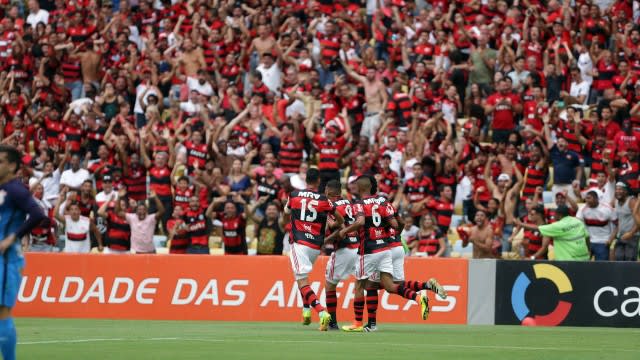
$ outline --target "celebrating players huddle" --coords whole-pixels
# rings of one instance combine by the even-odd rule
[[[378,302],[378,288],[414,301],[421,305],[421,318],[427,320],[429,313],[428,297],[421,290],[431,290],[444,299],[447,295],[443,287],[433,278],[426,282],[404,281],[404,251],[397,231],[399,227],[395,210],[385,197],[377,196],[377,184],[375,178],[364,175],[358,178],[356,197],[360,200],[353,203],[341,197],[341,184],[335,179],[326,184],[324,191],[320,194],[320,172],[315,169],[309,169],[306,176],[308,190],[291,192],[284,214],[291,219],[291,245],[290,258],[293,270],[303,301],[303,324],[308,325],[311,321],[311,307],[319,313],[321,331],[338,330],[336,311],[336,285],[353,274],[356,279],[354,309],[355,319],[352,325],[341,327],[346,332],[369,332],[377,330],[376,313]],[[335,250],[327,264],[326,275],[326,310],[321,304],[309,284],[308,277],[324,243],[333,243]],[[368,323],[363,326],[363,317],[365,301],[368,309]]]

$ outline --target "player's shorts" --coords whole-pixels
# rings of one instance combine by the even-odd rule
[[[103,253],[106,254],[130,254],[130,250],[115,250],[108,247],[105,247]]]
[[[347,279],[351,275],[355,273],[355,265],[359,258],[358,249],[342,248],[333,252],[327,264],[325,275],[326,281],[332,284],[337,284],[339,281]]]
[[[404,281],[404,259],[405,255],[403,247],[399,246],[389,248],[392,256],[392,263],[393,269],[392,276],[394,282]],[[380,282],[380,273],[379,272],[372,274],[368,279],[373,282]]]
[[[356,264],[356,271],[355,275],[357,279],[361,280],[370,278],[373,275],[377,273],[386,273],[393,274],[393,264],[391,252],[392,251],[386,250],[380,252],[369,254],[361,255]]]
[[[308,277],[309,272],[310,273],[317,258],[321,251],[310,247],[296,243],[295,242],[291,244],[291,248],[289,256],[294,274],[296,280],[300,280]]]
[[[21,282],[21,272],[23,265],[21,262],[10,261],[6,262],[4,258],[0,256],[0,305],[11,308],[15,306]]]
[[[91,247],[91,245],[90,240],[76,241],[71,241],[67,239],[65,242],[64,252],[67,253],[90,253]]]

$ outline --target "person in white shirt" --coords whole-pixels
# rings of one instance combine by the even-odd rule
[[[196,77],[187,77],[187,85],[190,91],[196,91],[200,94],[205,96],[208,98],[214,94],[214,90],[210,83],[207,80],[206,76],[207,74],[205,70],[201,69],[202,70],[198,70]]]
[[[585,198],[586,205],[578,211],[576,217],[584,222],[589,233],[590,247],[592,253],[596,261],[604,261],[609,260],[609,248],[617,233],[617,217],[616,213],[612,207],[599,201],[598,193],[594,190],[590,190],[587,194]]]
[[[390,169],[399,174],[401,173],[403,153],[397,148],[398,142],[396,136],[389,136],[387,139],[387,148],[382,155],[389,155],[391,159]]]
[[[43,199],[53,203],[58,199],[60,191],[61,172],[64,168],[69,157],[70,148],[68,147],[57,169],[54,165],[52,161],[47,161],[44,166],[43,171],[39,171],[35,170],[32,172],[32,176],[29,180],[29,187],[32,188],[39,183],[44,187]]]
[[[112,176],[110,175],[103,175],[102,179],[103,191],[96,194],[95,199],[97,207],[103,206],[101,205],[110,200],[112,195],[116,195],[114,200],[118,200],[118,194],[114,190]]]
[[[514,70],[508,73],[507,75],[512,81],[512,88],[517,92],[523,91],[526,79],[529,75],[529,71],[524,69],[525,59],[522,55],[516,58],[514,65]]]
[[[41,22],[48,25],[49,16],[49,12],[45,10],[40,8],[39,2],[36,0],[28,0],[29,15],[27,16],[26,23],[29,24],[35,30],[37,24]]]
[[[565,91],[561,91],[560,95],[566,104],[572,104],[587,105],[591,84],[583,79],[580,73],[580,69],[576,67],[572,67],[570,70],[571,78],[570,92],[568,93]]]
[[[60,179],[60,185],[66,186],[74,190],[79,190],[81,186],[84,181],[90,179],[90,173],[85,169],[80,167],[81,162],[79,155],[72,155],[70,162],[71,168],[62,172]]]
[[[103,252],[102,236],[91,219],[85,216],[81,216],[79,203],[75,202],[68,204],[65,201],[65,206],[61,209],[61,205],[66,197],[68,189],[65,187],[60,195],[60,199],[57,204],[54,210],[54,214],[57,220],[65,226],[65,245],[64,252],[69,253],[89,253],[91,249],[91,241],[90,233],[93,233],[97,240],[98,244],[98,251]]]
[[[262,56],[260,65],[255,69],[262,74],[262,81],[269,90],[275,94],[280,94],[280,88],[282,84],[282,75],[278,65],[274,61],[273,55],[270,53],[264,53]]]

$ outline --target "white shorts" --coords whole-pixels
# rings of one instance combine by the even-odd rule
[[[90,240],[86,239],[88,240],[78,241],[74,241],[66,240],[65,243],[64,252],[67,253],[90,253],[91,247],[91,245]]]
[[[320,250],[310,248],[310,247],[296,243],[292,243],[289,256],[290,258],[292,267],[296,280],[300,280],[308,277],[308,275],[311,271],[314,264],[317,258],[320,253]]]
[[[351,275],[355,273],[355,265],[359,258],[358,249],[342,248],[333,252],[327,264],[325,276],[327,282],[334,284],[346,279]]]
[[[106,254],[130,254],[130,251],[128,250],[114,250],[108,247],[105,247],[103,253]]]
[[[372,145],[377,137],[377,132],[381,124],[380,113],[373,113],[375,114],[366,115],[363,122],[360,134],[362,136],[364,136],[370,139],[370,142]]]
[[[393,262],[391,252],[392,251],[386,250],[377,253],[361,255],[356,264],[356,278],[360,280],[367,279],[377,273],[384,273],[393,274]]]
[[[391,272],[394,282],[404,281],[404,259],[405,255],[403,247],[398,246],[390,248],[392,260],[393,271]],[[368,279],[373,282],[380,282],[380,276],[379,272],[372,274]]]

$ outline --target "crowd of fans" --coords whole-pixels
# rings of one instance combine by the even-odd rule
[[[88,240],[101,251],[154,253],[153,234],[167,235],[171,253],[209,253],[209,234],[219,234],[227,253],[247,253],[247,237],[255,238],[257,254],[279,254],[286,245],[287,224],[282,222],[282,208],[291,190],[305,188],[305,169],[317,165],[324,181],[341,178],[348,198],[354,177],[374,173],[380,194],[393,200],[403,223],[402,235],[411,254],[448,256],[456,238],[487,233],[486,242],[471,236],[475,257],[493,257],[505,252],[540,259],[547,258],[549,242],[536,228],[553,221],[557,205],[584,220],[591,234],[591,250],[596,259],[637,260],[640,176],[640,34],[638,1],[620,0],[569,1],[511,0],[428,1],[420,0],[228,0],[134,0],[0,1],[0,92],[2,100],[1,142],[19,147],[24,153],[23,179],[52,219],[32,234],[28,248],[35,251],[54,250],[61,234],[67,251],[89,251]],[[474,228],[450,226],[455,211]],[[255,234],[246,234],[247,224],[252,224]],[[511,249],[518,237],[522,246]]]

